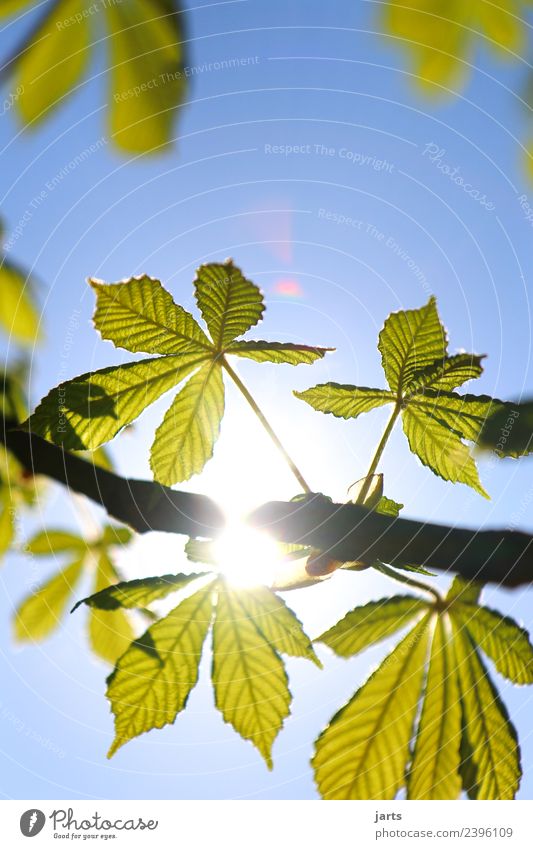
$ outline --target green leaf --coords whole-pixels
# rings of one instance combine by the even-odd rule
[[[0,560],[3,558],[10,548],[14,540],[15,534],[15,512],[11,498],[0,498]]]
[[[427,611],[428,604],[422,599],[407,595],[381,599],[356,608],[350,612],[335,625],[315,640],[324,643],[335,652],[338,656],[347,658],[355,655],[372,645],[390,636],[404,627],[416,617]]]
[[[382,496],[374,509],[378,513],[396,518],[400,515],[401,510],[403,509],[404,505],[385,496]]]
[[[215,566],[219,565],[215,553],[213,540],[209,540],[190,538],[185,545],[184,550],[188,560],[192,562],[205,564]]]
[[[198,680],[198,670],[204,641],[210,625],[212,613],[212,587],[206,587],[185,600],[168,615],[150,627],[139,639],[135,640],[119,660],[114,671],[108,679],[107,695],[115,718],[115,739],[108,753],[109,758],[125,743],[144,732],[173,723],[178,713],[184,709],[189,695]]]
[[[41,26],[32,38],[29,48],[23,51],[16,60],[16,85],[20,93],[17,104],[23,120],[28,124],[40,121],[77,87],[87,67],[92,37],[90,18],[85,11],[87,5],[85,0],[63,0],[59,3],[50,3],[50,11]],[[79,16],[75,24],[65,26],[64,22],[75,16]]]
[[[39,314],[33,301],[31,286],[25,275],[4,259],[0,264],[0,294],[2,302],[2,308],[0,312],[0,324],[9,336],[22,345],[31,346],[38,342],[41,336],[39,324]]]
[[[84,539],[73,533],[57,529],[45,529],[32,537],[25,545],[25,550],[29,553],[36,556],[52,556],[53,554],[67,552],[86,552],[88,548],[88,544]]]
[[[295,614],[280,597],[266,587],[242,590],[239,596],[240,604],[247,618],[252,620],[265,639],[277,652],[294,657],[301,657],[310,660],[321,668],[321,664],[301,623]]]
[[[501,402],[488,396],[461,395],[450,392],[437,392],[427,389],[424,393],[409,400],[409,409],[416,409],[417,413],[421,412],[435,419],[461,437],[471,441],[475,441],[486,420],[494,411],[500,407]]]
[[[105,8],[109,31],[111,81],[110,106],[110,132],[116,143],[128,153],[158,152],[174,141],[173,122],[175,111],[185,98],[187,86],[184,64],[184,37],[181,24],[184,12],[170,0],[138,0],[127,2],[110,2]]]
[[[131,352],[174,354],[185,352],[202,354],[211,350],[211,344],[192,315],[180,306],[176,305],[171,295],[159,281],[144,275],[121,283],[107,284],[93,279],[89,281],[96,294],[95,326],[103,338]]]
[[[3,0],[3,1],[0,7],[0,15],[1,17],[10,15],[19,10],[33,3],[33,0]]]
[[[459,774],[461,727],[461,707],[453,651],[443,618],[439,616],[436,623],[420,721],[417,733],[413,759],[409,772],[407,790],[409,799],[457,799],[461,790],[461,778]]]
[[[23,601],[16,612],[14,624],[15,638],[20,641],[39,641],[48,636],[59,624],[61,618],[65,612],[70,598],[82,573],[84,557],[81,557],[56,574],[38,590]]]
[[[89,618],[89,637],[91,646],[94,652],[104,660],[112,664],[126,651],[134,636],[132,625],[124,612],[121,609],[103,612],[97,609],[92,609]],[[97,594],[117,582],[117,575],[112,563],[107,554],[103,553],[99,556],[96,573],[95,592]]]
[[[475,642],[493,661],[499,673],[517,684],[533,684],[533,648],[530,643],[527,631],[519,626],[514,620],[488,608],[474,604],[457,602],[453,606],[454,616],[467,630]]]
[[[305,391],[294,391],[294,395],[307,403],[316,410],[346,419],[355,418],[361,414],[389,403],[393,403],[396,399],[394,394],[385,390],[332,383],[320,384]]]
[[[414,375],[410,384],[409,393],[415,393],[426,389],[450,391],[470,380],[479,378],[483,371],[481,363],[485,356],[464,353],[446,357],[444,361],[438,360],[436,364],[432,364]]]
[[[289,714],[290,696],[284,664],[274,648],[265,637],[255,617],[255,610],[248,608],[245,595],[221,583],[213,629],[213,657],[212,676],[215,694],[215,702],[223,717],[243,738],[252,742],[263,756],[269,768],[273,766],[271,753],[272,745],[286,718]]]
[[[213,263],[200,266],[194,282],[198,306],[206,323],[215,347],[219,350],[223,349],[261,320],[265,308],[262,295],[258,287],[243,276],[241,271],[229,260],[223,264]]]
[[[417,455],[424,465],[428,467],[436,474],[444,479],[455,483],[459,482],[468,485],[485,497],[489,497],[480,482],[476,466],[466,445],[462,443],[460,437],[437,420],[411,404],[403,411],[403,427],[408,440],[411,451]]]
[[[211,361],[203,366],[187,383],[174,399],[155,435],[151,451],[150,463],[155,479],[162,484],[169,486],[188,479],[193,475],[201,472],[208,460],[212,457],[215,443],[219,434],[221,421],[224,411],[224,386],[221,368],[217,362]]]
[[[95,372],[84,374],[53,389],[40,403],[26,423],[33,432],[54,443],[73,450],[93,449],[113,438],[124,426],[136,419],[145,408],[182,380],[201,364],[204,356],[196,354],[186,354],[144,360],[106,368]]]
[[[192,581],[204,575],[205,573],[187,575],[183,574],[167,575],[137,579],[116,583],[112,586],[107,586],[94,594],[77,602],[71,611],[74,612],[80,605],[85,604],[90,607],[108,611],[123,608],[142,608],[175,592],[184,588]]]
[[[428,617],[425,617],[399,644],[333,719],[317,741],[313,764],[317,786],[324,799],[334,799],[393,799],[405,780],[405,770],[409,755],[409,747],[422,687],[428,640]]]
[[[475,581],[468,581],[457,574],[454,578],[446,596],[446,602],[457,601],[476,604],[479,601],[480,595],[484,585]]]
[[[509,719],[507,711],[498,694],[471,639],[455,616],[452,607],[450,615],[454,628],[455,661],[461,694],[465,731],[468,741],[470,774],[474,770],[478,799],[513,799],[518,789],[521,777],[520,754],[516,732]]]
[[[268,362],[293,365],[304,364],[310,364],[319,359],[323,358],[327,352],[335,350],[331,348],[320,348],[297,344],[259,341],[239,341],[231,343],[226,349],[226,353],[243,357],[259,362]]]
[[[103,528],[100,540],[101,544],[105,547],[112,546],[123,546],[129,544],[133,538],[133,532],[128,528],[123,526],[113,525],[107,525]]]
[[[447,342],[446,334],[439,318],[435,298],[431,297],[426,305],[420,309],[403,311],[392,313],[387,319],[380,333],[378,347],[382,356],[382,364],[390,388],[393,392],[404,394],[409,391],[416,382],[415,376],[420,372],[444,360],[446,356]]]
[[[529,455],[533,452],[533,401],[527,401],[521,404],[509,402],[497,407],[485,419],[476,440],[481,448],[493,450],[501,457],[512,457],[516,458]]]

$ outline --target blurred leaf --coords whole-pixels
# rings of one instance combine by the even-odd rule
[[[454,628],[455,664],[458,675],[469,759],[470,789],[475,786],[478,799],[513,799],[518,789],[521,777],[520,754],[516,733],[505,708],[487,672],[475,646],[451,607],[450,614]]]
[[[533,401],[527,401],[523,403],[516,403],[509,402],[493,409],[492,414],[488,415],[482,423],[477,440],[478,445],[482,448],[494,451],[501,457],[512,457],[516,458],[529,455],[533,452]]]
[[[355,655],[372,645],[390,636],[403,628],[416,617],[427,611],[428,605],[424,600],[413,596],[396,596],[368,603],[351,611],[335,625],[317,638],[314,642],[323,642],[339,656],[347,658]]]
[[[0,324],[4,330],[16,343],[27,346],[32,346],[40,340],[41,336],[39,325],[39,313],[34,302],[31,282],[22,271],[5,260],[0,262],[0,295],[2,306],[0,313]]]
[[[406,765],[409,758],[409,747],[423,683],[428,639],[428,617],[425,617],[398,645],[340,711],[336,714],[317,740],[313,764],[317,786],[324,799],[374,799],[394,799],[404,780]]]
[[[256,608],[249,608],[247,604],[247,594],[238,592],[221,583],[218,599],[216,617],[213,629],[213,656],[212,675],[216,705],[223,717],[243,738],[252,742],[263,756],[268,767],[272,768],[271,747],[289,713],[290,697],[284,664],[258,625]]]
[[[12,61],[18,96],[17,103],[21,116],[26,123],[40,122],[80,86],[91,60],[92,47],[102,40],[109,48],[110,91],[108,111],[111,136],[118,147],[129,153],[159,152],[172,143],[174,114],[184,100],[187,88],[184,61],[184,41],[180,6],[170,0],[125,0],[87,7],[85,0],[58,0],[44,6],[44,14]],[[19,0],[3,0],[0,16],[10,14],[29,4]],[[103,39],[95,37],[103,19],[108,29]]]
[[[100,657],[113,665],[126,650],[134,637],[133,628],[125,613],[121,609],[103,611],[92,608],[89,618],[89,638],[92,649]],[[111,561],[106,553],[102,553],[98,560],[96,575],[95,590],[96,594],[118,581],[117,575]]]
[[[14,626],[16,639],[20,641],[39,641],[50,635],[58,626],[82,573],[84,557],[80,557],[68,566],[55,575],[39,589],[24,600],[16,612]]]
[[[427,679],[424,690],[424,699],[415,743],[413,759],[408,776],[408,799],[438,799],[449,800],[458,798],[462,785],[459,773],[461,728],[461,708],[451,638],[446,632],[446,625],[442,617],[438,617],[433,638]]]
[[[8,496],[0,497],[0,562],[11,547],[15,534],[15,513],[11,499]]]
[[[468,581],[457,574],[454,578],[449,588],[445,601],[448,602],[454,601],[476,604],[479,600],[483,585],[475,581]]]
[[[133,738],[154,728],[161,728],[174,722],[177,715],[185,706],[190,692],[198,681],[198,669],[204,642],[212,616],[211,587],[206,587],[186,599],[165,617],[150,627],[143,636],[133,642],[119,660],[113,673],[109,676],[107,694],[115,720],[115,738],[107,756],[112,756],[120,747]]]
[[[221,367],[213,359],[203,365],[178,394],[167,411],[163,420],[156,432],[150,455],[150,464],[155,480],[169,487],[176,482],[185,480],[202,471],[207,461],[212,457],[215,443],[219,436],[220,426],[224,411],[224,386]]]
[[[48,528],[34,535],[25,545],[26,550],[32,555],[49,557],[56,553],[71,552],[79,552],[85,554],[88,549],[88,543],[81,537],[76,534],[62,530]]]

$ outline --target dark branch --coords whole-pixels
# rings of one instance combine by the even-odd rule
[[[28,472],[35,475],[43,475],[66,486],[71,490],[86,496],[103,507],[110,516],[128,525],[140,534],[153,530],[207,537],[213,536],[225,523],[222,512],[215,502],[203,495],[175,491],[154,482],[123,478],[78,457],[34,435],[21,430],[9,429],[15,422],[4,421],[4,429],[0,433],[0,439]]]
[[[354,505],[335,504],[316,494],[298,503],[273,502],[259,507],[249,519],[254,525],[268,530],[271,535],[286,542],[303,543],[322,550],[339,560],[361,560],[370,563],[377,559],[393,565],[416,565],[458,574],[467,578],[512,587],[533,582],[533,536],[510,530],[477,531],[387,517]],[[224,524],[224,517],[219,507],[206,496],[173,490],[150,481],[126,479],[98,467],[32,434],[8,428],[15,422],[5,422],[0,438],[29,473],[46,476],[91,499],[105,508],[109,515],[142,533],[152,530],[207,537],[213,537]]]
[[[272,502],[259,507],[249,518],[254,525],[264,528],[274,537],[287,542],[311,545],[328,553],[334,559],[343,561],[360,560],[370,564],[378,559],[392,565],[414,565],[459,574],[468,579],[495,583],[510,587],[533,582],[533,537],[525,533],[508,530],[477,531],[384,516],[352,504],[335,504],[320,496],[312,496],[304,501],[292,503]]]

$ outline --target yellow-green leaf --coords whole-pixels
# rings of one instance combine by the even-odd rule
[[[463,601],[469,603],[477,603],[484,585],[475,581],[469,581],[457,574],[453,580],[446,596],[446,602],[457,601]]]
[[[130,153],[159,152],[173,141],[173,122],[175,111],[185,97],[187,84],[184,67],[184,37],[182,33],[183,12],[170,0],[122,0],[122,2],[109,2],[105,9],[109,30],[110,64],[110,131],[115,143]]]
[[[469,762],[470,768],[475,771],[475,785],[478,799],[513,799],[518,789],[521,777],[520,754],[516,733],[505,708],[471,639],[451,607],[450,614],[454,629],[455,661],[460,688],[465,732],[470,753]]]
[[[169,486],[188,479],[194,474],[201,472],[208,460],[212,457],[215,443],[219,435],[220,425],[224,410],[224,386],[221,367],[215,360],[204,364],[177,395],[156,432],[151,450],[150,463],[155,479],[162,484]]]
[[[181,574],[174,574],[137,579],[116,583],[112,586],[107,586],[94,594],[77,602],[72,611],[73,612],[82,604],[102,610],[115,610],[121,608],[142,608],[175,592],[182,589],[192,581],[203,576],[203,572],[189,575]]]
[[[203,356],[196,353],[149,359],[106,368],[79,376],[53,389],[40,403],[28,421],[29,429],[48,440],[72,450],[93,449],[113,438],[118,431],[138,417],[145,408],[182,380],[203,362]]]
[[[119,609],[102,611],[98,609],[92,609],[89,615],[89,633],[90,643],[95,653],[104,660],[112,664],[126,651],[134,636],[132,625],[124,612]],[[114,567],[107,554],[102,553],[98,560],[95,585],[96,594],[118,581]]]
[[[81,557],[55,575],[39,589],[24,600],[17,610],[14,623],[15,636],[18,641],[38,641],[45,638],[58,626],[81,575],[85,557]]]
[[[215,702],[223,717],[243,738],[252,742],[264,757],[268,767],[272,769],[272,745],[288,714],[291,699],[284,665],[274,648],[265,637],[254,617],[247,609],[244,595],[221,583],[213,629],[213,660],[212,675],[215,694]]]
[[[86,13],[86,0],[61,0],[61,2],[50,4],[50,12],[33,38],[28,49],[21,53],[16,62],[16,84],[21,92],[17,104],[24,121],[28,123],[42,119],[67,96],[75,90],[87,66],[92,38],[91,16]]]
[[[467,447],[456,433],[444,425],[437,419],[423,411],[413,404],[409,404],[404,410],[402,418],[404,431],[408,439],[411,451],[417,455],[424,465],[428,467],[436,474],[448,481],[463,483],[471,487],[485,497],[489,497],[481,485],[475,463]]]
[[[175,303],[171,295],[159,281],[144,275],[121,283],[106,284],[91,278],[90,282],[96,294],[95,326],[103,338],[131,352],[174,354],[185,352],[196,352],[201,354],[211,349],[211,344],[191,314]]]
[[[423,682],[428,640],[428,617],[425,617],[398,645],[348,702],[334,717],[317,741],[313,764],[317,786],[324,799],[365,799],[379,800],[393,799],[405,780],[405,771],[409,756],[409,747]]]
[[[382,365],[391,390],[404,394],[410,390],[417,373],[444,360],[446,356],[447,342],[446,334],[439,318],[435,298],[431,297],[426,305],[420,309],[403,311],[392,313],[387,319],[380,333],[378,347],[382,356]]]
[[[409,400],[409,408],[413,408],[434,418],[461,437],[470,441],[475,441],[484,425],[491,415],[503,405],[496,399],[483,395],[477,396],[469,394],[460,395],[452,392],[436,391],[432,389],[426,389],[423,395],[417,395]]]
[[[396,399],[394,394],[386,390],[375,389],[332,383],[318,385],[303,391],[294,391],[294,395],[307,403],[316,410],[346,419],[356,417],[365,412],[389,403],[393,403]]]
[[[268,362],[293,365],[304,364],[309,364],[324,357],[326,353],[335,350],[331,348],[320,348],[297,344],[259,341],[239,341],[231,343],[226,349],[226,353],[244,357],[259,362]]]
[[[15,513],[13,504],[9,496],[0,498],[0,561],[10,548],[15,536]]]
[[[471,380],[479,378],[483,371],[482,364],[483,356],[465,353],[446,357],[443,361],[438,361],[414,375],[409,388],[409,393],[416,393],[426,389],[450,391]]]
[[[427,610],[428,605],[424,600],[413,596],[397,596],[368,603],[351,611],[335,625],[322,634],[316,641],[325,643],[330,648],[339,656],[347,658],[355,655],[370,646],[390,636]]]
[[[220,350],[227,346],[261,320],[265,308],[262,295],[258,287],[251,281],[245,278],[240,269],[235,266],[231,260],[223,264],[213,263],[200,266],[194,282],[197,302],[214,344]]]
[[[420,721],[417,733],[412,764],[409,771],[407,789],[408,799],[457,799],[461,790],[461,778],[459,773],[461,729],[461,709],[451,637],[447,630],[445,619],[439,615],[435,626],[429,666]]]
[[[30,282],[26,278],[24,274],[4,259],[0,264],[0,295],[2,306],[0,313],[0,324],[9,336],[22,345],[30,346],[36,343],[41,335],[39,325],[39,315],[33,300]]]
[[[198,680],[198,669],[205,638],[210,625],[212,613],[212,587],[206,587],[186,599],[165,617],[150,627],[143,636],[134,641],[118,661],[115,669],[108,679],[107,695],[115,718],[115,739],[109,751],[108,757],[112,756],[120,747],[133,738],[154,728],[161,728],[174,722],[177,715],[185,706],[189,695]]]
[[[88,547],[88,543],[81,537],[73,533],[58,529],[46,528],[33,536],[26,544],[25,549],[31,554],[37,556],[51,556],[56,553],[70,552],[85,552]]]
[[[474,604],[458,602],[453,607],[454,616],[465,627],[479,647],[490,657],[499,673],[519,685],[533,683],[533,651],[527,631],[519,626],[514,620],[488,608]]]

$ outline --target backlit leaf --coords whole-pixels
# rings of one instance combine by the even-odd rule
[[[330,383],[318,385],[307,390],[294,392],[295,396],[307,403],[316,410],[346,419],[356,417],[375,408],[395,401],[395,395],[390,391]]]
[[[494,451],[501,457],[512,457],[516,458],[529,455],[533,452],[533,401],[527,401],[523,403],[515,403],[509,402],[494,408],[490,414],[483,423],[476,440],[480,447]]]
[[[334,350],[330,348],[319,348],[289,343],[268,342],[260,341],[238,341],[230,344],[226,349],[226,353],[244,357],[259,362],[268,362],[293,365],[304,364],[310,364],[319,359],[323,358],[327,352]]]
[[[457,601],[475,604],[479,601],[480,595],[483,588],[482,584],[476,581],[469,581],[458,575],[454,577],[446,596],[446,602]]]
[[[487,672],[476,648],[459,620],[455,618],[452,607],[450,613],[454,629],[455,662],[459,681],[465,729],[470,751],[470,768],[475,771],[475,781],[478,799],[513,799],[518,789],[521,777],[520,756],[516,733],[505,708]]]
[[[442,361],[438,360],[436,365],[432,364],[414,375],[409,388],[409,393],[414,393],[424,389],[451,391],[466,382],[480,377],[483,371],[482,364],[483,356],[463,353],[447,357]]]
[[[150,463],[155,479],[161,483],[169,486],[188,479],[193,475],[202,471],[207,461],[212,457],[215,443],[218,438],[220,425],[224,410],[224,386],[221,367],[213,360],[203,366],[188,382],[173,401],[156,433],[151,452]]]
[[[215,347],[219,350],[223,349],[261,320],[265,308],[262,295],[258,287],[243,276],[241,271],[230,260],[223,264],[213,263],[200,266],[194,283],[197,303],[211,335]]]
[[[409,405],[403,412],[403,427],[408,440],[411,451],[417,455],[421,461],[435,473],[444,479],[453,482],[459,482],[468,485],[485,497],[489,498],[480,482],[476,466],[466,445],[462,443],[460,437],[440,423],[436,418],[430,417],[413,405]]]
[[[324,799],[370,799],[374,800],[393,799],[404,782],[406,766],[409,758],[409,747],[423,682],[428,640],[428,619],[426,616],[399,644],[333,719],[317,740],[313,764],[318,788]]]
[[[223,717],[243,738],[252,742],[264,757],[268,767],[272,769],[272,745],[288,714],[291,699],[284,664],[261,630],[252,611],[247,608],[245,595],[221,583],[213,631],[213,660],[212,675],[215,694],[215,702]]]
[[[95,326],[103,338],[131,352],[174,354],[185,352],[196,352],[201,354],[211,349],[210,343],[194,318],[180,306],[176,305],[171,295],[157,280],[145,275],[122,283],[106,284],[96,280],[89,281],[96,294]]]
[[[411,596],[396,596],[391,598],[385,598],[375,602],[370,602],[349,612],[345,617],[315,640],[324,643],[338,655],[347,658],[353,656],[374,644],[390,636],[404,627],[416,617],[427,611],[427,603],[422,599]]]
[[[174,722],[177,715],[185,706],[190,692],[198,681],[198,669],[204,641],[209,628],[212,614],[211,587],[206,587],[186,599],[165,617],[150,627],[143,636],[134,641],[118,661],[115,669],[108,679],[107,696],[111,703],[111,709],[115,716],[115,739],[109,751],[109,758],[123,745],[133,738],[154,728],[161,728]]]
[[[447,341],[446,334],[439,318],[435,298],[431,297],[426,305],[420,309],[403,311],[392,313],[387,319],[380,333],[378,347],[382,356],[382,365],[391,390],[404,394],[411,389],[417,373],[437,363],[437,361],[443,362],[446,355]]]
[[[144,360],[106,368],[79,376],[53,389],[40,403],[28,421],[31,431],[67,449],[77,450],[97,447],[113,438],[118,431],[138,417],[145,408],[182,380],[202,363],[202,355],[186,354]]]
[[[467,630],[476,643],[493,661],[499,673],[517,684],[533,684],[533,651],[527,631],[519,626],[514,620],[488,608],[472,604],[459,602],[453,605],[454,616]]]
[[[69,552],[85,552],[88,546],[87,542],[81,537],[73,533],[57,529],[48,528],[39,532],[35,535],[26,543],[25,548],[30,554],[37,556],[50,556],[56,553]]]
[[[202,576],[202,573],[187,575],[183,574],[167,575],[137,579],[116,583],[112,586],[108,586],[88,597],[77,602],[72,612],[77,609],[80,605],[85,604],[90,607],[102,610],[115,610],[121,608],[142,608],[155,601],[166,597],[170,594],[184,588],[192,581]]]
[[[461,779],[459,774],[461,727],[461,710],[453,650],[450,645],[451,636],[447,634],[445,621],[439,615],[435,627],[421,716],[417,733],[412,764],[409,771],[407,791],[409,799],[457,799],[461,790]]]

